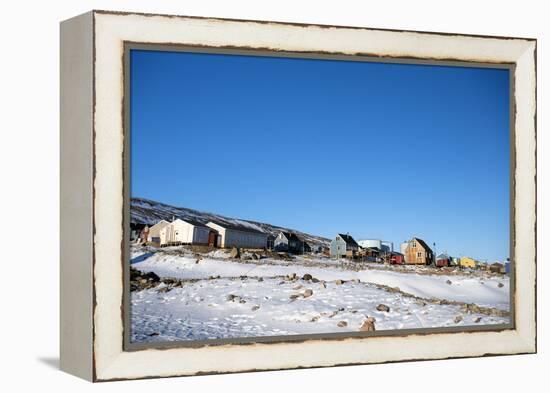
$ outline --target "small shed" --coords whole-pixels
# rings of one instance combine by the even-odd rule
[[[390,255],[389,262],[391,264],[401,265],[405,263],[405,258],[404,254],[397,252],[392,252],[388,255]]]
[[[449,256],[445,253],[440,253],[436,258],[436,266],[439,267],[446,267],[450,266],[450,262],[451,260]]]

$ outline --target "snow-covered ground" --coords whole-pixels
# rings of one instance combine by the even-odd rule
[[[181,286],[165,292],[158,290],[164,286],[132,292],[132,339],[136,342],[185,340],[358,331],[366,317],[375,317],[377,330],[509,323],[508,317],[464,312],[460,305],[421,300],[434,299],[473,303],[479,306],[507,310],[509,306],[509,280],[507,276],[484,277],[479,275],[433,275],[369,268],[357,271],[344,268],[329,260],[306,260],[299,258],[290,262],[266,258],[259,261],[237,261],[229,259],[227,253],[220,250],[204,255],[199,261],[193,253],[175,253],[168,249],[156,252],[136,250],[132,256],[132,267],[144,272],[155,272],[158,276],[188,280]],[[299,277],[308,274],[321,281],[289,280],[283,277],[294,273]],[[293,295],[303,294],[308,288],[314,293],[310,296],[292,299]],[[388,305],[390,312],[379,311],[375,308],[381,304]],[[389,291],[380,286],[398,287],[401,291]],[[337,280],[345,280],[344,284],[338,286]]]

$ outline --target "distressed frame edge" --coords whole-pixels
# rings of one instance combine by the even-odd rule
[[[532,353],[536,352],[536,311],[535,316],[534,337],[529,335],[522,337],[518,337],[525,345],[524,347],[525,351],[513,352],[516,353]],[[147,378],[168,376],[199,375],[204,373],[198,372],[190,374],[180,373],[165,375],[157,375],[137,377],[129,377],[131,378],[124,377],[118,378],[116,377],[104,378],[101,375],[98,379],[94,374],[94,380],[100,381],[107,380],[129,379],[142,378]],[[395,361],[399,362],[417,360],[426,360],[447,358],[449,357],[430,357],[423,359],[406,359],[390,361],[385,361],[382,363]],[[507,353],[494,353],[489,354],[457,356],[458,357],[489,356],[507,355]],[[217,371],[212,373],[223,373],[251,371],[261,371],[259,370],[240,370],[238,371]],[[330,365],[325,365],[319,366],[311,365],[305,367],[324,367],[337,366],[340,364],[334,364]],[[534,131],[536,137],[536,95],[535,98],[535,114]],[[534,41],[535,65],[536,65],[536,40],[530,40]],[[380,363],[378,362],[367,362],[363,363],[348,363],[351,364],[361,364]],[[291,366],[289,367],[283,367],[279,369],[294,368],[302,368],[300,367],[295,367]],[[536,215],[535,218],[535,225],[533,234],[536,235]],[[535,88],[536,90],[536,66],[535,67]],[[536,208],[536,193],[535,195],[535,210]],[[536,174],[536,161],[535,163],[535,176]],[[536,281],[536,268],[535,270],[535,283]],[[535,289],[535,302],[536,300],[536,287]],[[535,262],[536,260],[536,248],[535,250]],[[283,23],[275,22],[278,24],[285,24]],[[534,345],[532,345],[533,339],[534,339]],[[266,371],[271,369],[262,369]],[[430,35],[434,33],[426,33]],[[536,148],[536,142],[535,144],[535,150]]]
[[[59,26],[60,62],[60,189],[60,256],[59,265],[60,313],[59,317],[60,329],[59,349],[61,370],[90,381],[95,379],[93,344],[93,230],[93,121],[94,39],[93,35],[94,13],[91,11],[61,22]]]

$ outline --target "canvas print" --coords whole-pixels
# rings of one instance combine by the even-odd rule
[[[187,342],[209,340],[366,332],[400,332],[433,329],[463,329],[504,328],[511,325],[511,280],[514,262],[510,260],[510,69],[487,66],[396,63],[238,54],[221,54],[163,49],[130,49],[129,54],[129,239],[129,327],[131,343]]]

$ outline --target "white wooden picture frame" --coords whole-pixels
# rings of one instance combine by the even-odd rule
[[[61,369],[90,381],[100,381],[329,366],[532,353],[536,350],[536,39],[493,37],[375,29],[160,15],[92,11],[61,23]],[[305,57],[366,57],[391,62],[471,63],[505,65],[513,69],[512,92],[514,101],[512,159],[511,243],[514,266],[512,303],[514,320],[511,327],[496,331],[450,331],[386,335],[382,334],[267,342],[237,343],[159,348],[129,348],[125,343],[124,327],[125,259],[125,164],[124,69],[125,46],[129,43],[206,48],[212,51],[259,51],[263,53],[285,53]]]

